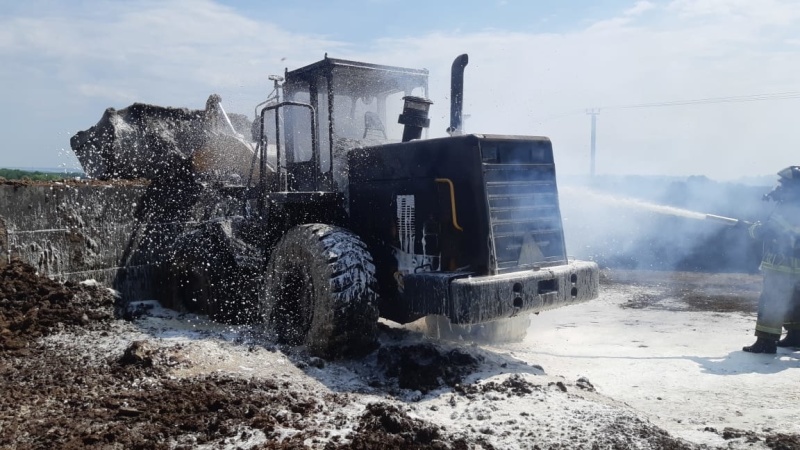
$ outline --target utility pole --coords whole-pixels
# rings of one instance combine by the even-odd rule
[[[593,178],[595,176],[596,160],[596,119],[600,112],[599,108],[586,110],[586,113],[591,116],[591,129],[590,164],[590,174]]]

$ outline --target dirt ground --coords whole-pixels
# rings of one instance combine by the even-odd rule
[[[114,293],[91,282],[61,284],[38,276],[30,266],[12,261],[0,274],[0,448],[68,448],[139,449],[166,448],[483,449],[506,448],[688,449],[701,447],[674,437],[623,404],[599,395],[587,379],[569,380],[545,375],[542,369],[469,344],[440,342],[385,323],[381,325],[380,348],[360,361],[327,362],[307,355],[301,349],[276,347],[255,327],[224,328],[196,316],[177,314],[148,301],[136,304],[130,321],[116,318]],[[800,448],[800,435],[772,434],[760,442],[773,449]],[[752,292],[745,292],[738,303],[727,298],[721,304],[752,308]],[[748,431],[729,429],[718,431],[740,441],[748,440]],[[628,283],[632,280],[605,278],[604,283]],[[686,302],[708,306],[708,297]]]

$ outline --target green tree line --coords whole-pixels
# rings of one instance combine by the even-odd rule
[[[20,180],[43,181],[53,181],[85,176],[80,172],[69,172],[63,173],[34,171],[30,171],[15,169],[0,168],[0,178],[3,178],[7,180]]]

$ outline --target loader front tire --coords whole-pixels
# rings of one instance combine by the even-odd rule
[[[175,240],[170,264],[171,282],[174,298],[172,302],[188,311],[207,314],[210,319],[216,322],[234,324],[244,324],[258,321],[258,297],[256,293],[261,283],[261,272],[263,261],[259,250],[236,237],[233,230],[240,218],[231,218],[205,222],[199,228],[183,234]]]
[[[345,229],[323,224],[305,224],[290,229],[278,242],[271,253],[259,299],[261,317],[280,344],[305,345],[310,354],[329,359],[364,355],[375,348],[378,314],[374,263],[365,245],[356,235]]]

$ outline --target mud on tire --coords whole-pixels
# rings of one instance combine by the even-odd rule
[[[354,234],[342,228],[321,224],[305,224],[290,229],[273,249],[264,279],[264,286],[259,295],[260,311],[269,329],[274,332],[279,342],[291,345],[305,345],[311,354],[327,358],[362,355],[375,348],[378,314],[374,264],[365,244]]]

